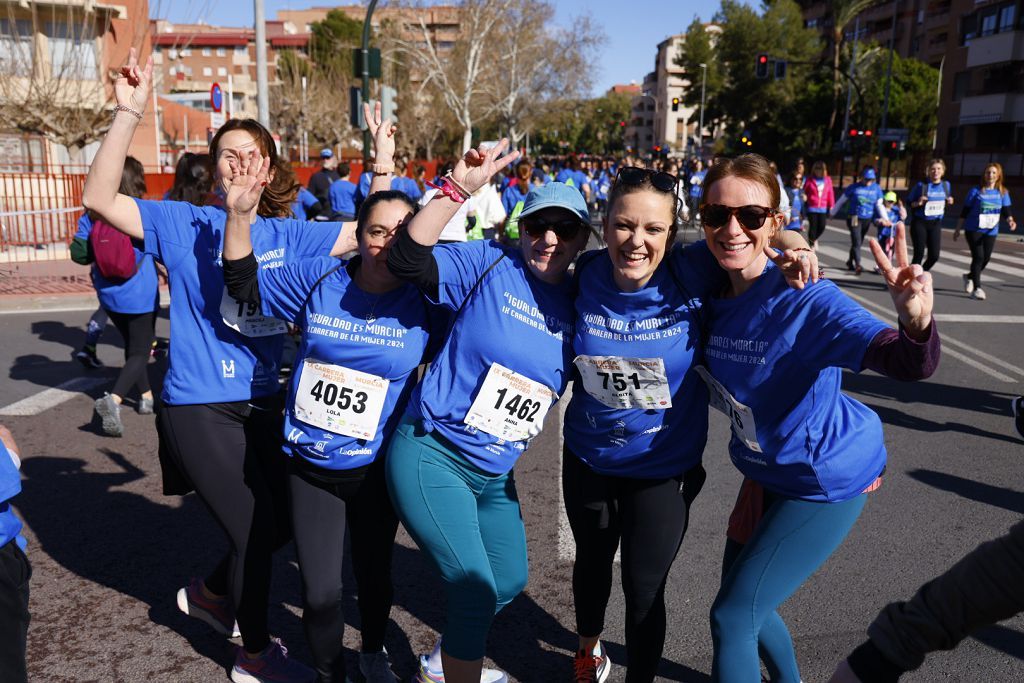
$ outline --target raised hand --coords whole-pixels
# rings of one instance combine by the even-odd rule
[[[374,140],[375,164],[389,164],[393,162],[396,147],[395,136],[398,127],[389,120],[382,120],[382,103],[377,100],[372,112],[368,103],[362,103],[365,121]]]
[[[770,246],[765,244],[764,251],[765,255],[779,267],[790,287],[796,289],[803,289],[807,283],[816,283],[820,276],[819,264],[816,253],[810,249],[788,249],[780,253]]]
[[[482,145],[477,149],[470,149],[457,163],[452,172],[453,179],[470,193],[474,192],[485,184],[497,173],[512,164],[520,156],[518,151],[502,156],[508,146],[509,142],[507,138],[503,138],[498,144],[486,150]]]
[[[152,83],[153,65],[152,55],[148,58],[144,67],[139,67],[137,51],[133,46],[130,50],[128,63],[121,68],[120,76],[115,80],[114,86],[115,98],[118,104],[128,107],[140,113],[144,112],[149,100]]]
[[[932,277],[918,264],[911,265],[908,257],[905,230],[905,226],[898,224],[896,228],[894,248],[895,264],[887,257],[878,241],[872,238],[869,243],[876,262],[886,282],[900,321],[907,332],[912,338],[922,338],[931,322],[934,299]]]
[[[248,215],[257,207],[264,188],[268,182],[270,166],[270,158],[262,156],[258,149],[254,149],[247,153],[243,153],[236,159],[230,159],[229,164],[231,171],[230,183],[224,202],[225,209],[230,213]]]

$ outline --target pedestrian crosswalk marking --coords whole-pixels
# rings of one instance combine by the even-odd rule
[[[0,408],[0,416],[34,416],[74,398],[100,385],[110,381],[109,377],[78,377],[67,381],[55,387],[47,389],[24,399]]]
[[[982,275],[983,280],[995,280],[989,276],[989,272],[993,271],[1018,277],[1024,277],[1024,269],[1007,265],[990,260]],[[971,261],[971,257],[955,253],[943,252],[940,258],[953,260],[965,264],[965,267],[969,267]]]
[[[819,242],[817,249],[818,255],[823,254],[844,264],[849,255],[848,250],[824,245]],[[950,276],[959,279],[964,271],[963,269],[943,264],[941,261],[932,267],[931,272]],[[865,266],[865,270],[871,270],[874,266],[874,260],[870,253],[864,257],[863,262]],[[987,270],[983,277],[985,282],[989,283],[998,284],[1006,281],[996,277],[989,276]],[[1024,272],[1019,274],[1024,276]],[[835,279],[830,275],[830,279]]]

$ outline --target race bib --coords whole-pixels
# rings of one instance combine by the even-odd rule
[[[557,397],[554,391],[544,385],[493,362],[473,403],[464,419],[465,424],[506,441],[521,441],[531,439],[541,431],[546,413]]]
[[[609,408],[620,409],[664,410],[671,407],[671,395],[662,358],[631,358],[608,356],[593,356],[581,355],[574,359],[586,392]]]
[[[709,388],[711,406],[722,412],[730,418],[733,433],[750,450],[761,453],[762,450],[757,440],[756,427],[753,414],[750,408],[738,402],[723,385],[712,376],[704,366],[699,365],[694,368]]]
[[[331,432],[363,440],[371,440],[376,436],[390,381],[386,379],[340,366],[306,359],[303,364],[294,403],[294,414],[298,420]]]
[[[229,327],[248,337],[260,337],[271,336],[284,333],[286,329],[286,323],[278,319],[264,316],[260,314],[260,306],[256,303],[240,302],[231,297],[225,287],[220,307],[220,311],[224,323]]]
[[[991,213],[989,214],[980,214],[978,220],[979,228],[983,230],[989,230],[998,227],[1000,217],[1000,213]]]
[[[946,200],[928,200],[924,207],[924,216],[931,218],[936,218],[941,217],[944,215],[946,204]]]

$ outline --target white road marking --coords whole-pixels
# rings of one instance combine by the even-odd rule
[[[849,255],[848,249],[843,249],[818,243],[817,252],[837,261],[844,265]],[[965,271],[960,268],[944,264],[940,261],[932,267],[931,272],[950,276],[959,279]],[[875,262],[868,247],[863,247],[867,251],[866,255],[862,254],[862,261],[865,271],[869,271],[874,268]],[[984,279],[988,282],[996,284],[1004,282],[1004,280],[986,275]],[[1024,275],[1024,272],[1018,272],[1017,275]],[[838,229],[830,228],[830,229],[838,232]],[[830,275],[829,279],[836,279]],[[947,256],[944,252],[943,257]]]
[[[988,272],[993,271],[1017,277],[1024,277],[1024,269],[990,261],[983,272],[983,280],[995,280],[988,276]],[[971,257],[955,253],[942,253],[939,259],[950,259],[965,264],[968,268],[971,262]]]
[[[90,390],[95,387],[110,381],[110,377],[78,377],[67,381],[56,387],[50,388],[4,407],[0,409],[0,416],[34,416],[63,403]]]
[[[934,317],[941,322],[950,323],[987,323],[1010,324],[1024,324],[1024,316],[1018,315],[998,315],[948,314],[935,314]]]
[[[997,249],[993,252],[992,257],[994,259],[1004,261],[1015,264],[1024,268],[1024,258],[1017,256],[1006,254],[999,251],[997,245]]]
[[[57,313],[94,311],[98,308],[98,303],[93,303],[89,305],[58,307],[54,308],[39,308],[0,310],[0,316],[6,315],[19,314]]]

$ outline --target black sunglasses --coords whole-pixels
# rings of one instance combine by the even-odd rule
[[[731,217],[735,216],[742,228],[752,231],[760,229],[768,217],[776,213],[773,209],[767,207],[752,205],[733,207],[717,204],[706,204],[700,207],[700,214],[704,225],[715,229],[720,228],[729,223]]]
[[[620,182],[625,185],[639,185],[649,180],[651,185],[656,189],[663,192],[675,194],[679,181],[677,177],[666,172],[631,166],[621,167],[616,176],[616,183]]]
[[[536,216],[528,216],[521,219],[519,224],[528,235],[533,238],[540,238],[549,230],[553,231],[560,240],[567,242],[574,240],[586,226],[578,219],[565,218],[554,221],[549,221]]]

